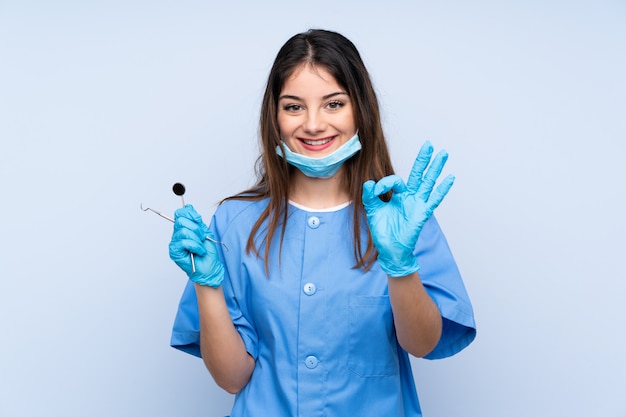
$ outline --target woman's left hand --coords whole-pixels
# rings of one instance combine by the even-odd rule
[[[378,259],[381,267],[390,277],[401,277],[420,270],[414,251],[417,240],[423,226],[447,194],[454,182],[454,175],[449,175],[434,189],[435,184],[448,158],[447,152],[443,150],[438,153],[429,166],[433,152],[432,144],[428,141],[421,147],[406,184],[398,175],[391,175],[383,178],[377,182],[370,180],[363,184],[362,199],[374,243],[379,253]],[[383,201],[378,197],[392,190],[391,200],[387,202]]]

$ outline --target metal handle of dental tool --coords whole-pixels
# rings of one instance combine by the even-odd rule
[[[169,221],[173,223],[174,219],[160,212],[149,207],[144,208],[142,204],[140,204],[140,209],[145,212],[146,211],[150,211]],[[209,236],[205,236],[205,239],[213,242],[216,243],[222,244],[227,249],[226,245],[222,242],[220,242],[214,239]]]
[[[185,186],[181,183],[175,183],[172,188],[175,195],[180,196],[182,201],[182,207],[185,207],[184,195],[185,191]],[[195,261],[193,253],[190,253],[192,268],[192,272],[195,273],[196,271],[195,265]]]
[[[174,219],[160,212],[148,207],[144,208],[142,204],[140,204],[140,207],[142,211],[150,211],[169,221],[173,223],[174,221]]]

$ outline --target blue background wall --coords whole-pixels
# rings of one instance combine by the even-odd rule
[[[425,416],[626,416],[624,337],[626,282],[625,250],[626,8],[625,1],[410,2],[402,1],[289,2],[117,1],[0,1],[0,176],[2,184],[0,259],[0,416],[220,416],[227,413],[233,398],[217,388],[200,360],[168,348],[171,324],[185,279],[166,254],[172,226],[153,214],[140,211],[140,203],[171,214],[181,204],[170,188],[178,180],[187,186],[186,199],[209,218],[218,200],[251,184],[257,151],[257,116],[265,79],[278,48],[293,34],[314,27],[332,28],[350,37],[360,49],[377,87],[396,169],[405,177],[422,142],[428,139],[451,154],[447,170],[457,175],[457,182],[438,212],[474,303],[479,330],[475,343],[456,357],[439,362],[413,361]]]

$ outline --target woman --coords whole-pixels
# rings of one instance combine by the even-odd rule
[[[311,30],[290,38],[278,53],[270,73],[261,110],[261,154],[257,163],[258,181],[254,187],[221,202],[208,228],[191,205],[176,211],[170,256],[191,278],[180,303],[172,337],[172,346],[201,357],[218,385],[236,395],[231,416],[421,416],[408,355],[433,359],[453,355],[468,345],[476,336],[472,308],[452,255],[432,213],[452,185],[451,175],[433,188],[448,156],[442,151],[431,161],[432,147],[428,142],[422,147],[406,184],[394,174],[382,129],[377,99],[369,75],[354,44],[340,34],[322,30]]]

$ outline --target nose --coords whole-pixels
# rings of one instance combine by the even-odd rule
[[[306,133],[311,134],[316,134],[325,130],[326,126],[326,122],[324,117],[322,113],[318,111],[314,111],[308,110],[306,116],[303,122],[303,129]]]

